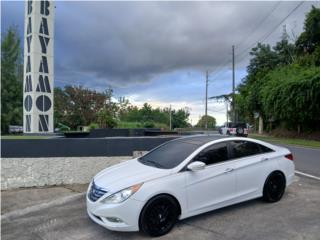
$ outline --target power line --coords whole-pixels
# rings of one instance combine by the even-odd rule
[[[255,42],[240,53],[236,56],[238,57],[245,53],[259,42],[263,42],[276,30],[277,30],[280,25],[293,13],[305,2],[303,1],[302,1],[294,7],[277,25],[268,33],[262,36],[259,40]]]
[[[241,60],[237,60],[238,63],[242,61],[249,53],[248,50],[252,48],[254,46],[259,42],[263,42],[276,30],[277,30],[280,25],[305,2],[306,1],[300,1],[295,7],[269,32],[265,34],[257,41],[256,41],[252,44],[246,48],[238,54],[237,53],[236,57]],[[259,23],[255,29],[255,30],[259,28],[264,21],[272,14],[279,5],[280,4],[276,4],[271,10],[269,14],[261,21]],[[228,58],[228,61],[222,65],[219,65],[219,70],[215,73],[217,74],[225,68],[228,67],[229,61],[230,61]],[[211,80],[210,81],[210,82],[214,80],[215,80],[215,78]],[[240,46],[241,43],[237,45]],[[248,34],[251,35],[251,34],[252,33]]]
[[[281,2],[280,1],[276,3],[268,14],[260,21],[249,35],[238,44],[236,45],[239,46],[240,46],[247,41],[250,36],[263,24],[270,15],[274,12]],[[215,72],[217,73],[221,71],[225,68],[225,65],[229,64],[230,60],[231,59],[227,59],[224,63],[219,65],[216,69],[220,69]],[[211,74],[213,71],[210,72],[210,73]],[[209,81],[213,81],[213,78],[212,80]]]
[[[268,19],[270,15],[272,15],[275,10],[277,9],[281,2],[282,1],[280,1],[276,3],[268,14],[266,14],[264,18],[259,22],[250,34],[246,35],[247,37],[238,44],[237,45],[238,48],[240,46],[248,40],[251,35],[257,31],[264,22]]]

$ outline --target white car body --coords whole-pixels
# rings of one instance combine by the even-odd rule
[[[284,156],[291,154],[289,150],[257,140],[247,138],[233,137],[217,139],[214,136],[212,141],[209,141],[202,145],[175,167],[171,169],[162,169],[151,166],[147,166],[135,159],[124,162],[105,169],[96,175],[89,186],[86,199],[87,203],[87,211],[91,219],[98,224],[110,230],[123,231],[138,231],[140,214],[144,206],[152,198],[160,194],[167,194],[175,198],[178,202],[181,208],[179,219],[183,219],[206,212],[251,199],[262,197],[264,185],[269,174],[275,171],[280,171],[284,174],[286,181],[286,186],[292,183],[294,176],[294,162],[289,160]],[[186,170],[186,167],[194,157],[204,149],[212,145],[228,141],[247,141],[259,144],[271,149],[272,152],[264,153],[242,158],[231,159],[227,161],[206,166],[203,170],[195,171]],[[140,189],[123,202],[114,204],[108,204],[102,203],[104,199],[121,190],[139,183],[143,183]],[[96,186],[102,187],[107,192],[94,202],[89,197],[93,181]],[[122,221],[116,222],[109,219],[119,219]],[[191,142],[193,137],[184,138]]]

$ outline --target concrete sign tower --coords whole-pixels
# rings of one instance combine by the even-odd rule
[[[51,133],[54,131],[53,116],[53,100],[54,66],[54,53],[53,49],[54,43],[54,12],[55,8],[53,2],[47,0],[33,1],[28,0],[25,4],[24,56],[24,78],[23,93],[24,91],[23,106],[24,112],[23,127],[24,133]]]

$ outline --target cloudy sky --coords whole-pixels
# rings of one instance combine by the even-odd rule
[[[210,70],[209,97],[231,92],[231,46],[235,44],[236,62],[236,83],[240,83],[242,78],[246,76],[246,66],[249,60],[248,50],[258,41],[264,39],[265,43],[273,44],[280,39],[284,24],[292,39],[302,31],[305,14],[310,10],[312,4],[320,6],[319,2],[304,2],[281,24],[282,20],[301,2],[221,2],[158,2],[56,1],[55,30],[55,86],[79,85],[103,91],[108,85],[114,89],[115,97],[126,96],[133,104],[141,106],[145,101],[154,106],[167,107],[171,104],[173,108],[188,108],[191,114],[190,121],[194,125],[204,112],[205,71]],[[11,25],[17,25],[22,39],[24,24],[24,2],[1,1],[1,35]],[[209,101],[208,112],[221,124],[226,121],[225,104]]]

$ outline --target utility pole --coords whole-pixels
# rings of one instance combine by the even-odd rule
[[[207,111],[208,95],[208,76],[209,78],[208,73],[208,69],[206,72],[206,82],[205,86],[206,84],[205,97],[205,129],[209,128],[208,127],[208,124]]]
[[[169,116],[169,120],[170,132],[172,129],[172,116],[171,105],[170,103],[170,107],[169,111],[170,111]]]
[[[232,121],[234,122],[236,121],[235,116],[235,47],[236,46],[232,45]]]
[[[228,124],[229,119],[228,118],[228,101],[225,101],[226,105],[226,120],[227,118],[226,123]],[[225,125],[227,126],[229,125]]]

